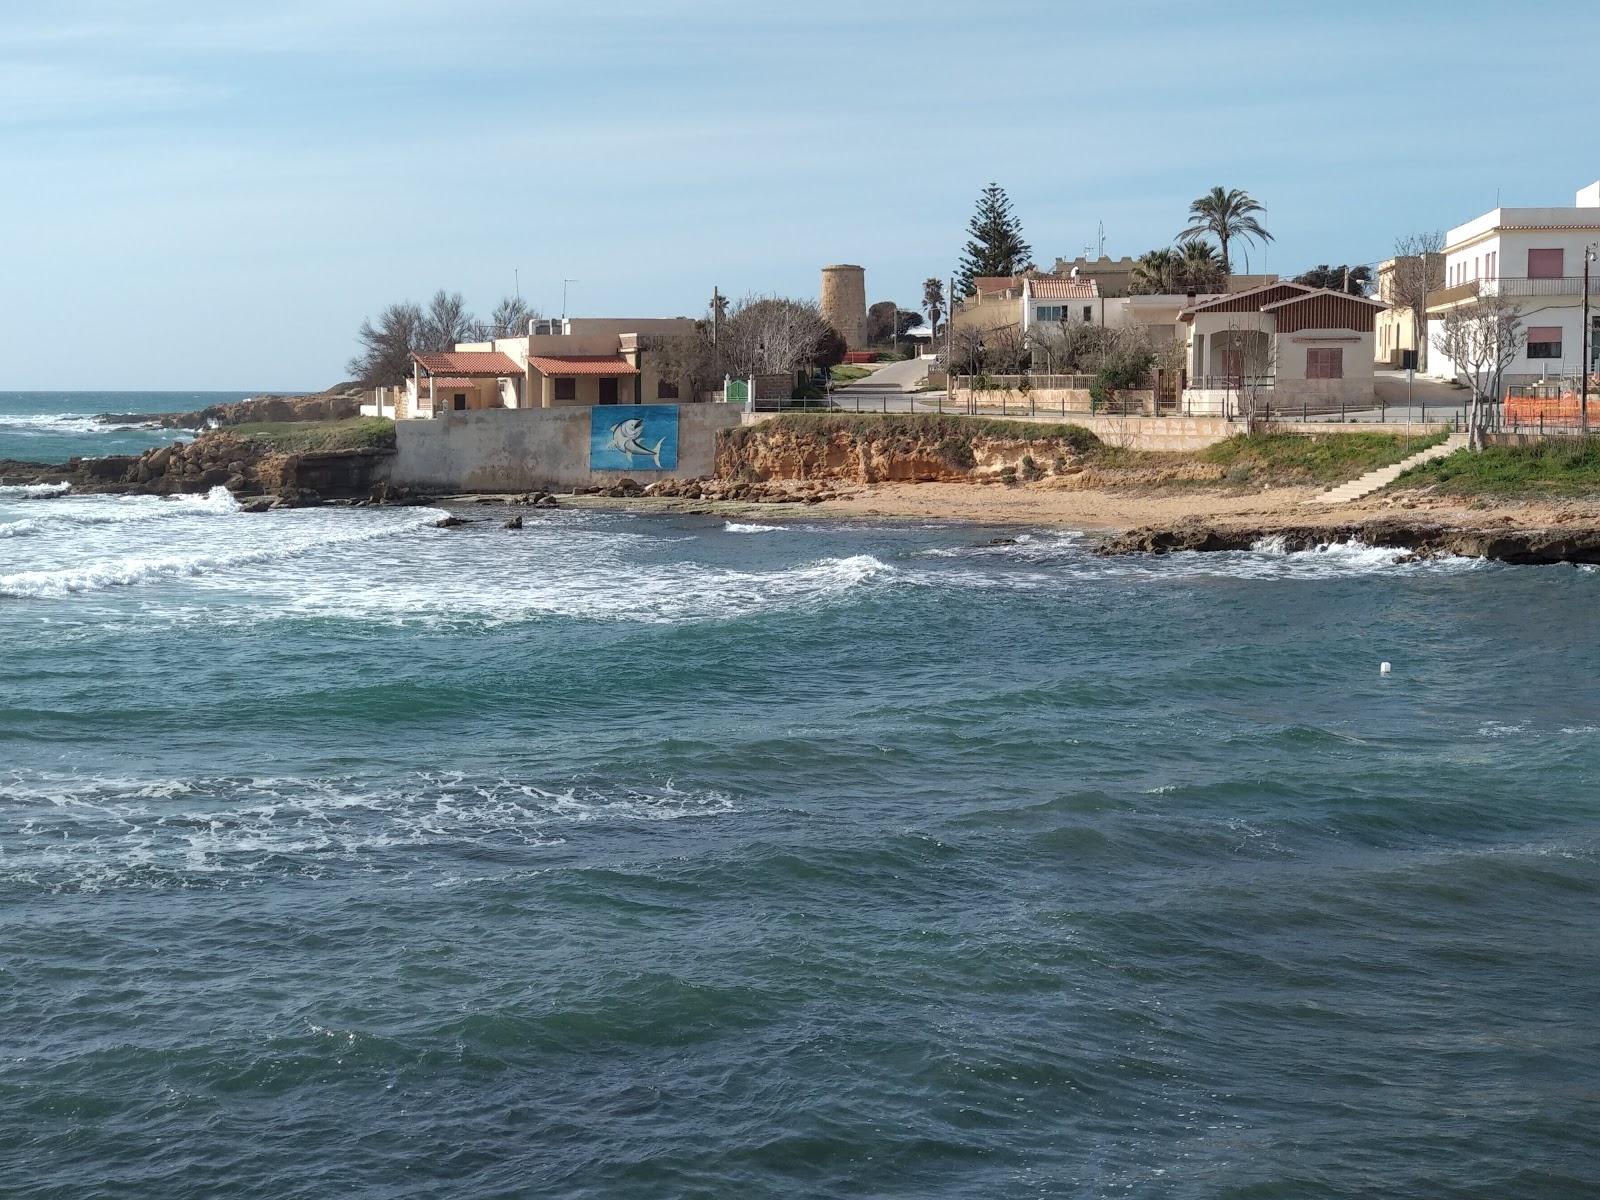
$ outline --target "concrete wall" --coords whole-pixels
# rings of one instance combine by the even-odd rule
[[[678,464],[675,470],[591,471],[588,467],[592,410],[588,407],[501,409],[449,414],[433,421],[398,422],[396,426],[397,447],[391,482],[398,486],[461,492],[518,491],[604,485],[629,477],[646,484],[659,478],[691,478],[714,473],[716,433],[740,424],[740,407],[720,404],[684,404],[679,407]],[[605,408],[604,412],[626,414],[626,408]]]

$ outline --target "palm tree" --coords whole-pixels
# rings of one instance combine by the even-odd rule
[[[1214,187],[1209,193],[1194,200],[1190,206],[1191,224],[1177,235],[1179,240],[1214,235],[1220,244],[1222,269],[1231,274],[1230,241],[1236,238],[1269,242],[1273,239],[1254,214],[1264,213],[1264,207],[1243,190]]]
[[[944,310],[944,288],[943,281],[936,277],[930,277],[924,281],[923,308],[929,318],[930,327],[937,333],[939,320]]]
[[[1130,292],[1142,295],[1166,294],[1174,289],[1178,273],[1178,261],[1172,250],[1163,248],[1150,251],[1135,261],[1130,282]]]
[[[1214,292],[1223,290],[1228,272],[1214,247],[1199,238],[1191,238],[1179,244],[1175,271],[1185,291],[1204,292]]]

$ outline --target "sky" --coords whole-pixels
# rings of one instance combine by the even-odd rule
[[[992,180],[1006,188],[1041,266],[1103,243],[1113,258],[1171,244],[1192,199],[1215,185],[1244,188],[1264,204],[1273,245],[1249,250],[1249,269],[1292,274],[1315,264],[1376,262],[1401,234],[1456,225],[1494,206],[1563,204],[1600,173],[1600,135],[1574,74],[1600,34],[1600,4],[1554,0],[1541,7],[1544,48],[1509,44],[1505,6],[1470,0],[1302,2],[1298,0],[928,1],[895,5],[848,0],[590,0],[555,4],[525,0],[0,0],[0,389],[317,390],[343,379],[359,322],[390,302],[458,289],[480,314],[516,288],[542,312],[577,316],[701,316],[712,291],[816,297],[822,264],[862,263],[870,297],[917,306],[924,278],[952,273],[978,192]]]

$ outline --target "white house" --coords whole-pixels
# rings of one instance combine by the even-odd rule
[[[1101,309],[1099,289],[1094,279],[1075,277],[1041,277],[1023,276],[1020,312],[1024,333],[1038,325],[1058,325],[1064,323],[1100,324],[1098,316]]]
[[[1429,373],[1453,378],[1457,367],[1437,348],[1442,318],[1452,311],[1473,306],[1480,298],[1500,297],[1516,307],[1527,335],[1526,344],[1507,368],[1504,382],[1509,385],[1577,377],[1582,359],[1585,252],[1600,244],[1600,181],[1578,190],[1573,207],[1496,208],[1449,231],[1444,248],[1444,284],[1430,295],[1427,310],[1430,342]],[[1590,369],[1600,362],[1595,345],[1600,329],[1600,315],[1591,312]],[[1588,292],[1592,309],[1600,296],[1600,271],[1593,270]]]
[[[1374,358],[1376,315],[1386,307],[1381,301],[1291,282],[1280,282],[1192,304],[1179,315],[1188,328],[1184,408],[1187,412],[1229,415],[1254,411],[1266,406],[1331,411],[1342,407],[1365,408],[1375,403]]]

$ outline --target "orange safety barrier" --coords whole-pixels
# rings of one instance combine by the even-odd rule
[[[1535,396],[1508,394],[1504,403],[1502,418],[1504,425],[1580,426],[1582,422],[1579,397],[1575,394],[1565,394],[1558,396]],[[1600,428],[1600,397],[1591,393],[1587,405],[1587,418],[1589,426]]]

